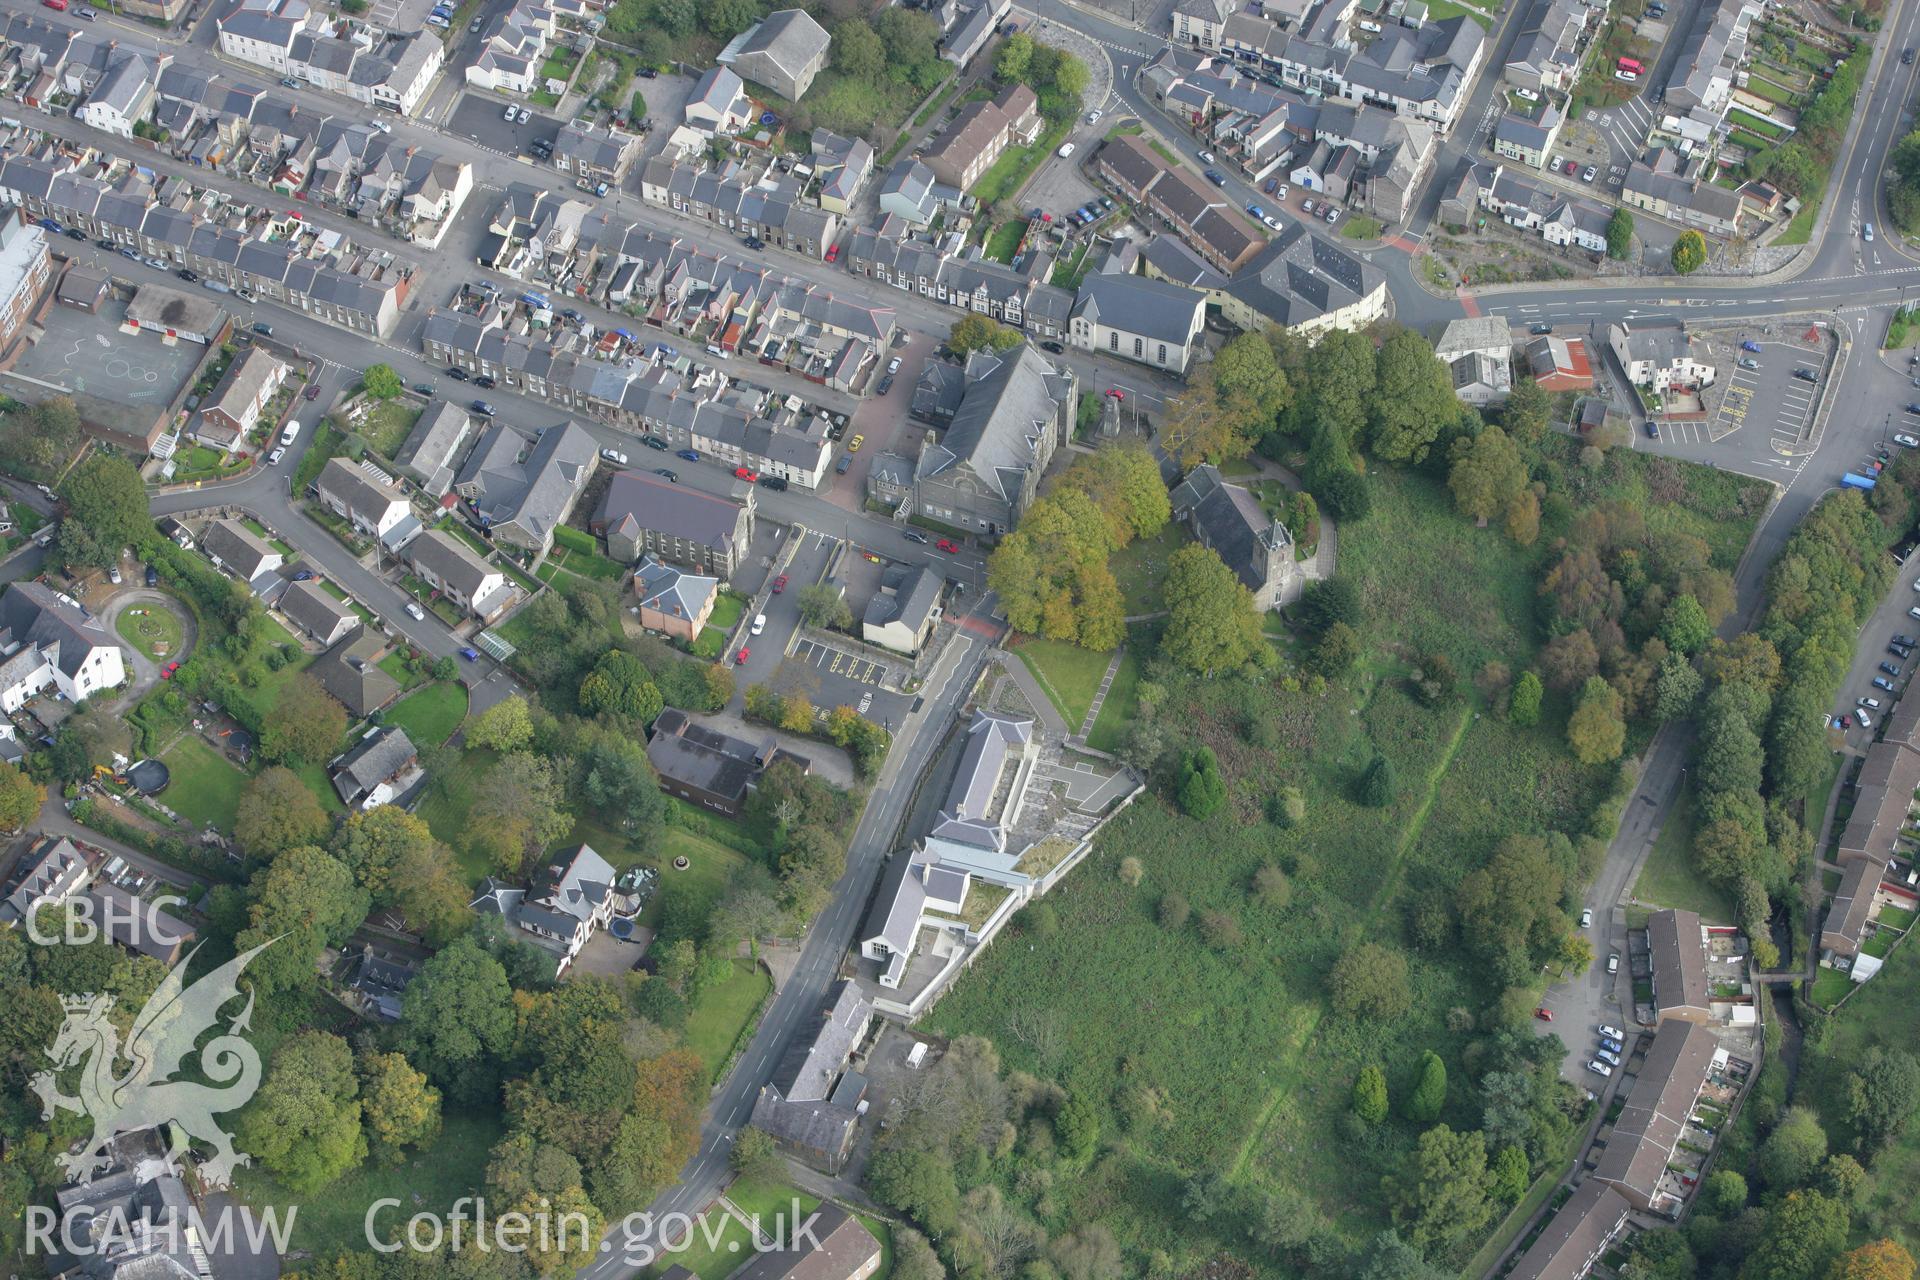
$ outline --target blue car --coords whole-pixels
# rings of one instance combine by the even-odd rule
[[[1902,673],[1902,668],[1891,663],[1883,662],[1877,665],[1879,670],[1891,678],[1898,678]]]
[[[1760,344],[1751,340],[1743,340],[1741,344],[1743,350],[1754,353],[1762,353],[1762,348]]]
[[[464,647],[459,651],[461,657],[470,662],[477,662],[480,656],[476,650],[470,647]]]
[[[692,462],[696,462],[700,461],[700,456],[697,451],[690,449],[677,451],[677,456]]]
[[[1885,676],[1876,676],[1872,681],[1873,686],[1887,692],[1893,692],[1895,688]]]
[[[1606,1037],[1600,1037],[1599,1042],[1600,1047],[1618,1055],[1623,1051],[1623,1045],[1620,1041]]]

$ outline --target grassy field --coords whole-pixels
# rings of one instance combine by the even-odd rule
[[[116,629],[122,638],[148,658],[164,661],[181,657],[179,651],[182,638],[182,628],[177,618],[163,606],[149,603],[130,607],[122,611],[116,621]]]
[[[1039,1214],[1052,1233],[1102,1220],[1133,1250],[1167,1249],[1178,1268],[1194,1269],[1216,1248],[1236,1246],[1237,1223],[1198,1227],[1180,1208],[1181,1185],[1198,1170],[1220,1170],[1253,1200],[1278,1189],[1305,1190],[1350,1245],[1366,1240],[1389,1221],[1381,1179],[1413,1145],[1416,1128],[1395,1122],[1357,1145],[1340,1124],[1358,1068],[1375,1061],[1397,1082],[1430,1047],[1461,1080],[1474,1078],[1463,1053],[1498,994],[1488,973],[1452,952],[1408,951],[1411,1010],[1386,1024],[1345,1019],[1328,1009],[1325,978],[1343,949],[1363,939],[1399,943],[1416,905],[1451,895],[1506,833],[1575,831],[1616,777],[1612,766],[1581,766],[1564,747],[1566,706],[1554,698],[1537,728],[1518,728],[1489,713],[1464,680],[1457,698],[1424,706],[1403,683],[1414,654],[1444,650],[1464,677],[1492,658],[1524,670],[1539,646],[1537,579],[1572,510],[1555,510],[1531,549],[1461,521],[1439,480],[1387,468],[1373,474],[1373,515],[1341,532],[1341,573],[1356,582],[1365,608],[1365,653],[1356,673],[1321,696],[1238,679],[1170,680],[1160,719],[1177,742],[1211,747],[1227,780],[1228,803],[1205,823],[1187,818],[1150,793],[1103,831],[1090,858],[1050,895],[1060,928],[991,949],[925,1020],[936,1034],[988,1036],[1008,1066],[1058,1082],[1073,1096],[1112,1099],[1124,1078],[1157,1087],[1173,1113],[1146,1141],[1118,1141],[1096,1177],[1056,1180]],[[1572,480],[1579,505],[1614,498],[1644,511],[1649,537],[1702,536],[1714,563],[1730,568],[1753,525],[1740,506],[1742,481],[1702,468],[1653,470],[1651,460],[1617,451],[1599,472]],[[1178,888],[1198,916],[1212,910],[1232,915],[1247,940],[1229,952],[1202,945],[1193,924],[1169,931],[1155,918],[1162,896]],[[1356,781],[1376,754],[1392,762],[1400,794],[1383,809],[1356,803]],[[1269,908],[1249,892],[1255,870],[1274,861],[1290,873],[1294,897],[1285,908]],[[1265,821],[1266,799],[1283,784],[1302,790],[1307,816],[1286,829]],[[1052,680],[1090,691],[1084,659]],[[1127,856],[1143,864],[1145,879],[1130,887],[1115,872]],[[1454,1127],[1473,1127],[1479,1114],[1462,1089]]]
[[[772,979],[763,965],[736,957],[732,962],[732,974],[727,980],[702,991],[699,1003],[691,1011],[684,1030],[683,1044],[698,1054],[706,1068],[709,1082],[716,1081],[742,1032],[755,1017],[772,990]]]
[[[455,680],[428,685],[405,697],[383,714],[387,723],[404,729],[416,746],[444,743],[454,734],[466,716],[469,698],[466,688]]]
[[[1046,689],[1050,698],[1066,720],[1070,732],[1077,731],[1090,706],[1111,659],[1111,653],[1090,651],[1071,644],[1032,637],[1021,638],[1015,652]]]
[[[1634,886],[1633,894],[1642,904],[1693,910],[1708,922],[1732,924],[1736,921],[1735,905],[1727,894],[1695,872],[1691,844],[1696,824],[1692,788],[1683,785]]]
[[[1120,745],[1126,727],[1137,712],[1140,672],[1140,655],[1135,647],[1129,646],[1124,653],[1100,713],[1087,739],[1088,745],[1098,750],[1113,751]]]
[[[195,734],[185,734],[160,756],[171,772],[170,782],[161,800],[198,827],[212,826],[224,832],[232,832],[238,802],[248,780],[247,775]]]
[[[1851,1150],[1851,1131],[1843,1112],[1848,1071],[1872,1045],[1909,1052],[1920,1035],[1920,1005],[1912,999],[1916,984],[1920,984],[1920,949],[1910,939],[1894,950],[1883,969],[1850,997],[1832,1020],[1828,1036],[1817,1052],[1810,1052],[1803,1061],[1794,1099],[1818,1108],[1835,1150]],[[1920,1183],[1920,1128],[1910,1122],[1889,1147],[1866,1161],[1871,1176],[1854,1214],[1856,1244],[1869,1236],[1889,1235],[1911,1241],[1920,1236],[1920,1201],[1911,1193]]]
[[[447,1113],[442,1132],[435,1144],[394,1167],[370,1161],[313,1196],[295,1196],[256,1168],[241,1168],[235,1181],[238,1197],[252,1206],[276,1205],[299,1205],[292,1235],[293,1248],[315,1252],[347,1251],[364,1252],[368,1246],[363,1223],[373,1202],[391,1197],[401,1205],[374,1221],[383,1241],[402,1240],[407,1218],[416,1212],[446,1214],[460,1197],[478,1192],[489,1151],[504,1133],[504,1120],[497,1114]]]

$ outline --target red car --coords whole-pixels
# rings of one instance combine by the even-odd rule
[[[939,540],[935,544],[940,551],[952,554],[956,554],[959,549],[953,542],[944,538]]]
[[[735,476],[750,483],[757,482],[758,478],[757,474],[749,468],[743,466],[737,467],[734,471]]]
[[[304,220],[304,216],[299,210],[288,210],[288,216],[295,220]]]
[[[737,652],[736,662],[743,665],[750,657],[751,649],[744,646]]]
[[[826,254],[825,261],[829,263],[837,262],[838,250],[838,245],[830,246]]]
[[[1111,388],[1104,393],[1106,396],[1123,402],[1126,397],[1126,393],[1122,390],[1117,388]]]
[[[1537,1007],[1533,1015],[1538,1019],[1545,1021],[1553,1021],[1554,1016],[1551,1010],[1545,1007]]]
[[[773,594],[779,594],[783,592],[788,582],[788,576],[783,574],[774,579],[771,586],[771,590]]]

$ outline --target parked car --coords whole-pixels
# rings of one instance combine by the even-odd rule
[[[320,394],[320,386],[316,383],[309,381],[302,392],[303,398],[309,401],[313,401],[318,399]]]
[[[886,374],[879,381],[875,389],[876,395],[884,396],[889,393],[894,383],[894,375]]]
[[[641,442],[644,446],[657,451],[667,451],[671,448],[667,443],[654,436],[641,436]]]
[[[1603,1036],[1624,1042],[1624,1032],[1617,1028],[1606,1024],[1602,1024],[1597,1027],[1598,1033]]]
[[[675,455],[688,461],[695,462],[700,461],[700,454],[691,448],[677,451]]]
[[[1752,340],[1743,340],[1740,345],[1743,350],[1754,353],[1758,353],[1762,352],[1762,348],[1760,344]]]
[[[1207,169],[1204,174],[1208,181],[1217,186],[1224,187],[1226,180],[1224,176],[1217,171],[1212,169]]]
[[[938,540],[935,544],[938,550],[950,554],[957,554],[959,550],[958,546],[948,539],[944,538]]]
[[[145,570],[145,585],[149,588],[157,587],[159,583],[159,574],[157,568],[149,564]]]
[[[747,236],[744,241],[745,246],[751,250],[759,251],[765,248],[765,242],[756,236]]]
[[[189,283],[196,283],[200,278],[198,274],[190,269],[182,268],[175,272],[177,276],[182,280]]]
[[[1040,343],[1042,349],[1054,354],[1063,354],[1065,349],[1064,345],[1056,341],[1047,340]]]
[[[496,410],[489,402],[481,399],[475,399],[470,404],[470,410],[477,415],[492,417]]]
[[[1603,1037],[1598,1040],[1600,1047],[1616,1054],[1624,1053],[1624,1046],[1620,1040]]]
[[[1862,696],[1857,699],[1857,705],[1872,711],[1877,711],[1881,709],[1881,704],[1880,700],[1871,696]]]
[[[864,442],[864,436],[861,434],[856,434],[847,442],[847,450],[850,454],[858,451]]]
[[[733,473],[735,477],[752,483],[759,479],[758,474],[748,467],[740,466],[734,469]]]
[[[1587,1069],[1603,1077],[1610,1077],[1612,1073],[1612,1067],[1596,1059],[1588,1062]]]
[[[763,487],[773,491],[785,491],[789,486],[789,481],[784,477],[768,475],[759,477],[756,483]]]
[[[1596,167],[1592,165],[1587,165],[1581,173],[1581,180],[1586,183],[1590,183],[1594,181],[1597,173]]]
[[[1657,440],[1660,439],[1659,429],[1657,423],[1650,419],[1645,423],[1645,433],[1649,438]]]
[[[434,388],[429,384],[413,384],[412,390],[418,395],[431,397],[434,393]]]
[[[1591,927],[1593,920],[1593,912],[1591,908],[1587,908],[1582,911],[1580,918],[1579,925],[1581,929]]]
[[[1074,143],[1070,142],[1066,142],[1059,147],[1057,153],[1060,158],[1070,158],[1074,153],[1076,148]]]
[[[622,466],[628,463],[628,456],[612,448],[603,448],[600,452],[600,456],[606,460]]]
[[[1759,362],[1749,356],[1741,356],[1737,362],[1739,367],[1748,370],[1756,370],[1760,368]]]
[[[281,461],[284,456],[286,451],[284,447],[275,447],[268,455],[266,461],[269,466],[277,465]]]
[[[503,120],[508,123],[515,123],[517,116],[517,109],[514,105],[509,105],[504,108],[503,116]]]
[[[1877,669],[1891,678],[1898,678],[1902,673],[1903,669],[1895,664],[1884,662],[1880,662]]]
[[[1215,162],[1215,155],[1209,151],[1202,150],[1197,153],[1198,158],[1203,164],[1210,165]]]
[[[479,375],[473,379],[474,385],[482,389],[492,389],[497,386],[497,382],[492,376],[486,375]]]
[[[1853,713],[1855,719],[1860,727],[1869,730],[1873,728],[1873,722],[1869,713],[1864,710],[1857,710]]]
[[[446,371],[447,375],[457,381],[465,382],[469,380],[470,376],[465,369],[457,367],[449,367]]]
[[[1621,1065],[1621,1060],[1618,1054],[1612,1051],[1603,1048],[1596,1050],[1595,1055],[1596,1059],[1616,1068]]]
[[[669,469],[663,468],[656,468],[652,473],[665,479],[670,483],[678,483],[678,478],[677,473]]]
[[[1537,1019],[1550,1022],[1554,1020],[1554,1016],[1551,1010],[1543,1006],[1535,1008],[1534,1017]]]
[[[1796,368],[1793,372],[1793,377],[1800,380],[1810,383],[1817,384],[1818,378],[1816,374],[1811,369],[1803,368]]]
[[[1891,437],[1893,443],[1899,446],[1909,448],[1920,447],[1920,439],[1910,434],[1898,433]]]
[[[762,635],[765,629],[767,619],[764,614],[756,614],[756,615],[750,627],[750,635],[756,637]]]
[[[928,535],[917,530],[908,529],[903,531],[902,536],[907,540],[914,543],[924,545],[930,542]]]
[[[1529,326],[1529,333],[1533,335],[1544,335],[1551,334],[1553,330],[1552,324],[1544,322],[1538,322]]]
[[[1894,692],[1894,687],[1886,677],[1882,676],[1875,676],[1872,681],[1873,686],[1889,693]]]
[[[835,473],[839,475],[844,475],[849,471],[851,464],[851,458],[847,456],[843,455],[836,464],[835,469]]]
[[[1612,952],[1609,956],[1607,963],[1607,973],[1611,975],[1617,973],[1620,965],[1620,955],[1616,952]]]
[[[749,660],[751,653],[750,647],[743,646],[739,650],[736,656],[736,663],[743,664]]]

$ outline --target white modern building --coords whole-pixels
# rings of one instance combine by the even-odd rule
[[[15,582],[0,595],[0,711],[10,714],[50,687],[76,704],[99,692],[119,685],[126,677],[120,648],[97,619],[73,599],[36,582]]]

